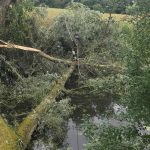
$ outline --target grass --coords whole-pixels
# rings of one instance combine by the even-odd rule
[[[52,8],[48,8],[48,18],[53,19],[54,18],[65,11],[65,9]]]
[[[52,23],[53,23],[54,20],[57,16],[65,11],[65,9],[50,8],[46,8],[48,9],[44,10],[44,14],[45,13],[43,17],[38,20],[38,24],[41,26],[48,26]],[[39,9],[44,9],[41,7],[39,7]]]
[[[47,27],[51,24],[53,23],[54,19],[62,13],[66,11],[70,11],[69,10],[56,8],[47,8],[46,13],[47,13],[45,17],[40,20],[39,24],[42,26],[47,26]],[[111,15],[112,17],[115,21],[120,22],[118,21],[122,22],[128,19],[129,17],[128,15],[122,14],[113,14]],[[103,12],[100,16],[105,20],[109,18],[109,14],[108,13],[104,13],[103,15]]]
[[[64,9],[52,8],[48,8],[47,12],[48,10],[48,15],[47,16],[49,20],[50,21],[51,21],[60,14],[64,12],[65,11],[67,10]],[[128,17],[128,15],[122,14],[112,14],[112,18],[116,21],[122,21],[127,19]],[[109,14],[107,13],[103,13],[105,14],[101,14],[103,19],[108,19],[109,18]]]
[[[128,19],[128,15],[122,14],[113,14],[111,15],[114,20],[117,21],[126,21],[124,20]],[[103,15],[102,13],[102,18],[104,19],[108,19],[110,15],[108,13],[104,13]]]

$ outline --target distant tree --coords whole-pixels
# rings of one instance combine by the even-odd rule
[[[131,1],[133,0],[34,0],[36,4],[36,5],[40,5],[40,4],[44,3],[50,7],[62,8],[66,7],[69,3],[74,2],[78,2],[83,4],[94,10],[97,10],[102,12],[121,13],[125,13],[126,7],[133,2]]]
[[[43,3],[50,7],[61,8],[65,8],[63,7],[68,6],[66,5],[72,1],[70,0],[35,0],[35,4],[38,5],[43,4]]]
[[[139,7],[138,7],[137,3],[134,2],[132,5],[128,5],[126,8],[126,13],[130,15],[134,15],[138,13],[138,11]]]
[[[125,13],[126,6],[127,6],[132,3],[132,0],[91,0],[93,1],[89,0],[81,0],[80,2],[84,4],[85,5],[86,5],[92,9],[101,10],[102,11],[110,13],[110,12],[113,13]],[[99,6],[99,9],[98,8]]]

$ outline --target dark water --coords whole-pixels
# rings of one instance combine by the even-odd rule
[[[72,118],[70,118],[68,122],[68,130],[66,138],[64,142],[64,148],[66,144],[67,147],[69,147],[74,150],[80,150],[84,148],[84,144],[86,144],[86,139],[82,132],[82,131],[79,127],[77,123],[72,120]]]
[[[84,149],[84,145],[86,144],[86,138],[83,134],[82,130],[80,127],[81,123],[82,124],[85,117],[86,116],[87,116],[93,120],[93,122],[98,123],[106,122],[110,123],[115,126],[121,125],[122,124],[126,124],[126,122],[124,122],[111,118],[109,120],[106,118],[101,119],[101,115],[102,117],[105,112],[109,111],[113,113],[119,114],[121,110],[122,111],[125,111],[122,107],[114,103],[113,97],[110,95],[108,95],[104,97],[98,97],[74,96],[71,97],[71,102],[70,100],[71,105],[76,107],[73,114],[72,115],[69,119],[68,122],[68,129],[66,134],[66,138],[64,140],[63,146],[59,149],[61,150],[65,150],[69,147],[72,150],[80,150]],[[34,141],[34,143],[32,149],[35,150],[49,150],[50,148],[49,146],[44,144],[45,143],[39,140],[40,141]]]
[[[75,97],[71,97],[71,105],[75,106],[76,108],[73,114],[69,120],[68,123],[68,130],[66,138],[64,142],[64,144],[69,145],[67,146],[71,148],[74,150],[81,150],[83,149],[85,144],[86,144],[86,139],[81,130],[80,125],[82,124],[83,120],[87,114],[89,116],[87,117],[93,118],[97,116],[99,114],[104,113],[107,108],[110,104],[112,100],[112,97],[110,96],[106,97],[102,99],[101,99],[98,97],[93,98],[87,97],[83,97],[73,96]]]

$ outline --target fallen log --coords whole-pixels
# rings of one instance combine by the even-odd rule
[[[37,106],[24,120],[20,125],[17,132],[20,137],[23,144],[23,148],[24,150],[30,141],[31,137],[31,136],[36,127],[41,116],[46,110],[49,106],[55,99],[60,92],[64,87],[65,83],[72,73],[74,71],[75,67],[73,64],[62,76],[57,81],[52,84],[53,87],[49,94],[43,100],[40,105]]]
[[[34,131],[35,130],[39,120],[40,120],[42,115],[49,107],[51,103],[55,101],[55,99],[63,88],[67,80],[75,69],[75,65],[71,65],[71,67],[65,71],[63,75],[56,81],[52,82],[49,94],[45,97],[39,105],[25,118],[19,126],[16,132],[8,127],[7,122],[6,124],[2,118],[0,118],[0,150],[24,150],[27,146],[31,139],[31,137]]]
[[[0,150],[17,150],[15,149],[19,150],[18,143],[19,139],[15,132],[15,131],[8,126],[7,121],[6,123],[2,117],[0,117]]]

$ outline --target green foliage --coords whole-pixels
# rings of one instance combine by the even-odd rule
[[[63,8],[70,4],[72,2],[79,2],[89,7],[94,10],[97,10],[101,12],[105,12],[110,13],[108,12],[115,13],[125,13],[126,6],[130,5],[131,3],[132,5],[132,1],[130,0],[72,0],[74,1],[68,0],[62,0],[64,1],[60,0],[35,0],[36,5],[40,5],[40,4],[44,3],[50,7],[59,8]]]
[[[26,78],[22,81],[16,82],[15,86],[10,87],[6,87],[2,85],[1,88],[2,88],[0,96],[0,104],[1,110],[2,108],[2,113],[7,113],[8,116],[10,112],[11,113],[22,113],[23,110],[28,112],[31,109],[41,102],[42,98],[49,92],[52,80],[56,77],[55,76],[51,74],[45,74],[47,75],[42,75],[35,77],[30,77]],[[3,110],[7,108],[8,112],[4,111]],[[24,107],[25,106],[27,107]]]
[[[69,99],[64,99],[59,102],[53,102],[50,106],[48,110],[44,113],[42,119],[39,123],[38,127],[38,131],[42,134],[44,133],[44,138],[45,143],[49,141],[48,139],[51,139],[54,143],[54,140],[57,144],[57,146],[62,143],[65,137],[67,129],[67,120],[71,114],[74,108],[69,104]]]
[[[137,4],[139,7],[139,12],[140,14],[143,13],[145,14],[146,12],[148,14],[150,11],[150,5],[149,0],[143,0],[145,1],[137,0],[136,0]]]
[[[141,9],[141,13],[138,19],[134,21],[134,25],[132,33],[127,36],[129,39],[127,40],[129,47],[128,51],[126,53],[126,63],[127,68],[126,73],[129,77],[129,81],[126,85],[126,96],[124,100],[125,103],[128,107],[129,111],[129,115],[132,119],[132,117],[136,120],[143,120],[147,123],[149,124],[150,122],[149,118],[150,112],[149,108],[150,108],[149,98],[150,78],[150,70],[149,66],[150,62],[149,57],[150,59],[150,42],[149,44],[150,38],[150,28],[149,30],[150,23],[149,14],[147,14],[147,10],[149,7],[149,3],[145,5],[146,1],[142,3],[138,3],[139,9],[140,11]],[[143,6],[145,6],[145,12],[144,11]]]
[[[149,0],[141,1],[142,0],[137,0],[135,5],[130,5],[130,1],[108,0],[98,5],[97,6],[98,0],[93,1],[85,0],[82,3],[89,5],[94,9],[105,11],[109,13],[116,12],[120,13],[125,11],[127,5],[128,12],[138,15],[138,19],[134,18],[132,27],[130,28],[128,24],[123,26],[120,31],[120,26],[111,20],[105,21],[101,19],[99,13],[91,10],[82,4],[74,3],[67,7],[69,10],[69,14],[67,11],[56,18],[54,22],[47,27],[41,26],[37,24],[40,19],[35,16],[35,9],[32,2],[28,0],[19,3],[12,8],[9,13],[7,23],[5,29],[1,29],[1,33],[0,37],[6,40],[10,40],[16,43],[39,47],[43,49],[48,53],[56,55],[65,58],[71,58],[71,50],[78,50],[79,56],[91,64],[110,64],[120,60],[120,54],[126,64],[126,69],[123,76],[122,74],[102,76],[98,72],[98,78],[87,80],[85,84],[90,88],[92,94],[97,95],[104,93],[118,94],[121,98],[124,105],[127,106],[127,117],[136,121],[143,120],[148,126],[150,122],[149,118],[150,114],[149,92],[150,86],[150,35]],[[16,82],[15,85],[8,88],[0,82],[0,107],[2,112],[14,114],[19,114],[23,111],[28,113],[28,111],[35,107],[48,92],[52,81],[55,77],[51,74],[42,75],[53,65],[49,65],[39,58],[35,62],[35,57],[31,54],[23,54],[19,52],[15,55],[13,53],[9,54],[2,50],[2,55],[7,55],[8,60],[15,59],[14,63],[18,61],[21,67],[16,66],[21,70],[23,68],[22,75],[25,71],[28,72],[33,71],[33,74],[27,73],[28,78],[24,78],[24,80]],[[144,148],[143,139],[137,135],[132,127],[115,127],[108,125],[96,125],[87,120],[84,126],[85,134],[88,139],[87,149],[92,150],[106,149],[111,150],[129,149],[134,150],[140,150]],[[61,143],[65,134],[66,126],[66,121],[72,110],[67,101],[60,101],[59,103],[55,102],[51,105],[50,109],[43,114],[43,118],[38,127],[39,131],[46,134],[46,138],[48,137],[57,143]],[[46,1],[47,4],[60,7],[64,7],[68,1],[56,1],[54,2]],[[60,72],[60,68],[55,64],[53,68],[55,72]],[[7,69],[2,64],[3,72],[4,76]],[[38,61],[41,65],[36,65]],[[26,66],[22,68],[22,64]],[[25,104],[28,108],[24,108]],[[29,63],[26,62],[30,59]]]
[[[86,121],[83,125],[84,131],[84,133],[87,138],[88,142],[85,148],[88,150],[97,150],[101,149],[110,150],[139,150],[144,149],[144,147],[146,146],[146,142],[144,145],[142,138],[141,137],[137,135],[136,131],[132,126],[126,127],[128,126],[124,126],[116,127],[109,124],[110,123],[104,124],[106,123],[99,124],[95,124],[90,121]]]
[[[133,5],[130,5],[126,7],[126,13],[130,15],[134,15],[137,14],[139,8],[136,3],[133,3]]]
[[[150,77],[149,58],[150,54],[149,52],[150,48],[149,39],[150,41],[149,33],[150,35],[149,29],[150,21],[147,19],[149,18],[144,18],[140,19],[135,27],[134,33],[132,39],[132,47],[130,53],[129,51],[130,54],[127,60],[127,65],[128,69],[127,71],[128,75],[130,78],[129,82],[126,87],[127,87],[127,98],[125,98],[125,101],[129,107],[129,114],[132,114],[132,118],[133,117],[137,120],[141,119],[142,120],[149,123],[150,122],[149,117],[148,117],[150,113],[149,108],[150,106],[149,99]]]
[[[63,7],[67,6],[67,4],[71,1],[69,0],[34,0],[36,5],[39,5],[43,3],[50,7],[59,8],[65,8]]]
[[[116,37],[119,35],[119,31],[115,27],[115,23],[110,23],[105,21],[100,18],[100,14],[96,12],[91,10],[83,5],[78,3],[74,3],[68,7],[69,11],[70,12],[66,12],[57,17],[54,23],[48,28],[42,28],[40,31],[39,35],[41,35],[41,39],[37,42],[41,43],[42,48],[46,50],[49,53],[69,58],[72,56],[71,51],[77,49],[79,53],[79,57],[83,57],[82,58],[86,57],[90,61],[94,60],[98,63],[108,63],[108,59],[110,62],[115,61],[116,56],[118,55],[119,43],[119,42]],[[80,39],[76,39],[76,36],[80,37],[78,38]],[[40,42],[44,40],[44,43]]]
[[[130,77],[130,81],[126,86],[126,95],[125,99],[122,99],[125,101],[123,101],[126,106],[128,106],[128,117],[137,121],[142,120],[148,125],[149,125],[150,121],[149,115],[150,113],[149,106],[150,108],[149,98],[149,94],[150,82],[149,78],[150,78],[149,72],[142,74],[139,76]]]
[[[23,0],[25,1],[20,1],[12,5],[7,11],[5,21],[5,26],[0,27],[0,39],[3,40],[13,43],[23,45],[31,46],[35,45],[35,40],[37,37],[37,26],[35,19],[36,19],[38,15],[40,19],[40,15],[41,14],[37,13],[32,1],[30,0]],[[8,62],[13,65],[16,70],[23,76],[28,76],[28,71],[33,72],[30,69],[36,65],[34,59],[35,61],[35,57],[30,53],[27,53],[19,51],[15,51],[13,48],[13,51],[9,51],[9,52],[1,48],[1,52],[0,53],[6,60]],[[16,78],[14,78],[10,68],[6,65],[5,61],[0,61],[0,67],[1,71],[0,73],[1,79],[3,82],[6,78],[10,81],[11,79],[12,81],[10,84],[16,80]],[[3,75],[5,76],[3,80]],[[35,11],[36,12],[36,16],[35,13]]]
[[[130,5],[133,2],[130,0],[91,0],[93,1],[89,0],[81,0],[81,4],[82,2],[85,6],[86,5],[92,9],[102,11],[100,12],[111,13],[125,13],[126,6]]]
[[[90,79],[86,81],[85,85],[89,86],[90,88],[90,93],[96,95],[104,95],[109,94],[122,96],[123,95],[125,91],[124,92],[124,88],[123,88],[126,83],[127,79],[125,79],[126,77],[120,74],[117,74],[117,75],[105,77],[98,78],[94,79]]]
[[[129,26],[124,25],[122,29],[121,36],[124,39],[120,41],[125,45],[123,55],[125,58],[123,59],[126,64],[126,68],[122,79],[118,81],[123,85],[119,84],[119,88],[123,89],[123,94],[122,91],[120,97],[122,104],[127,107],[127,114],[125,114],[126,118],[134,123],[140,121],[144,121],[149,127],[150,119],[149,120],[150,112],[149,94],[150,84],[150,67],[149,69],[150,61],[150,42],[149,44],[150,38],[150,29],[149,31],[150,21],[149,14],[148,12],[150,7],[148,1],[143,1],[137,0],[138,12],[134,12],[132,13],[138,15],[138,17],[132,18],[133,24]],[[100,124],[98,125],[87,121],[84,125],[85,134],[88,139],[88,143],[86,149],[93,150],[105,149],[112,150],[128,149],[135,150],[147,149],[149,142],[149,137],[145,138],[144,137],[140,137],[132,126],[122,127],[114,127],[105,123],[104,125]],[[111,92],[110,88],[111,89],[116,89],[120,92],[120,89],[117,89],[116,82],[117,78],[114,80],[99,80],[101,79],[94,80],[90,80],[89,85],[92,85],[95,90],[94,92],[98,92],[105,91]]]
[[[9,10],[8,9],[7,16],[5,26],[4,32],[5,32],[2,38],[6,40],[12,40],[10,41],[22,44],[29,44],[30,41],[33,35],[32,36],[33,31],[34,23],[31,16],[31,12],[32,12],[34,8],[33,6],[33,2],[30,1],[32,0],[24,0],[26,1],[19,2],[15,5]]]
[[[1,83],[1,80],[0,83],[0,95],[2,95],[5,88],[4,84]]]
[[[51,74],[47,74],[45,75],[41,75],[34,77],[29,77],[23,80],[25,81],[21,82],[21,81],[16,84],[13,88],[14,89],[13,92],[14,99],[16,99],[16,95],[19,103],[19,99],[25,100],[29,101],[29,100],[36,106],[38,102],[38,100],[42,101],[41,100],[49,91],[50,86],[53,79],[55,79],[55,76]]]
[[[140,0],[136,0],[131,4],[133,5],[128,5],[126,8],[126,13],[133,15],[139,15],[143,14],[148,13],[150,12],[150,7],[149,0],[145,0],[144,2]]]

